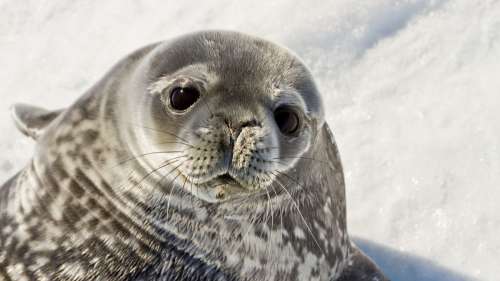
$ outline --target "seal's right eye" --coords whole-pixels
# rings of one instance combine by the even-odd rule
[[[170,95],[170,104],[173,109],[181,111],[187,109],[195,103],[198,99],[200,95],[199,91],[195,88],[191,87],[177,87],[173,89],[172,88]]]

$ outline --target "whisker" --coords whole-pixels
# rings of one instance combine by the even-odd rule
[[[134,126],[146,129],[157,132],[163,134],[169,135],[174,137],[178,139],[183,141],[186,144],[192,145],[188,141],[175,134],[168,131],[161,130],[149,127],[146,126],[129,123],[130,124]]]
[[[174,189],[175,185],[173,185],[174,182],[176,178],[180,175],[181,175],[181,173],[178,169],[178,172],[176,176],[171,180],[171,184],[170,189],[169,198],[167,203],[166,218],[168,218],[169,211],[170,207],[170,203],[172,195],[172,193]],[[176,170],[185,162],[182,162],[177,166],[172,169],[172,171]],[[172,172],[169,172],[165,177],[169,174]]]
[[[189,176],[185,176],[185,180],[182,187],[182,191],[185,192],[184,190],[186,182],[189,182],[190,186],[194,185],[193,184],[193,183]],[[194,196],[190,196],[191,198]],[[192,203],[191,205],[193,205]]]
[[[140,186],[142,182],[148,178],[149,176],[163,168],[164,168],[175,162],[180,161],[177,159],[170,159],[162,163],[159,167],[154,169],[150,172],[145,175],[136,185],[136,187]]]
[[[270,209],[271,221],[271,226],[269,229],[269,245],[268,247],[269,253],[268,255],[270,256],[272,248],[273,235],[274,221],[274,208],[272,204],[272,200],[267,187],[264,189],[266,190],[268,207]],[[265,173],[266,176],[269,173]],[[267,224],[267,219],[265,224]],[[271,179],[270,176],[269,179]]]
[[[210,109],[210,106],[209,108],[208,104],[205,99],[202,98],[202,100],[205,104],[210,114],[210,117],[213,117],[214,115]]]
[[[274,160],[279,159],[277,160],[290,159],[302,159],[316,161],[323,164],[327,164],[328,165],[332,163],[325,161],[313,158],[305,157],[277,157],[275,158],[271,158]]]
[[[268,150],[275,149],[280,149],[280,147],[265,147],[261,150],[263,150],[270,149]]]
[[[191,206],[195,205],[193,203],[194,196],[193,191],[193,184],[194,180],[191,177],[187,176],[186,175],[186,179],[189,179],[190,183],[189,189],[190,189],[189,193],[190,193]]]
[[[169,142],[152,143],[155,145],[170,144],[179,144],[191,147],[191,148],[195,148],[195,146],[185,143],[181,142],[171,141],[167,141]]]
[[[205,129],[210,130],[214,128],[211,127],[203,126],[199,125],[198,127],[197,125],[197,129]]]
[[[293,178],[289,175],[283,172],[275,171],[281,175],[282,175],[286,177],[296,184],[298,186],[305,190],[306,188],[295,179]]]
[[[283,216],[284,208],[283,204],[279,204],[280,216],[280,229],[283,229]],[[276,197],[278,197],[278,195],[275,189],[273,187],[273,190],[275,194]]]
[[[199,191],[198,184],[196,184],[194,179],[192,177],[188,177],[188,180],[189,178],[191,184],[190,189],[191,187],[191,193],[192,191],[193,185],[196,189],[196,191],[195,189],[197,197],[199,197]],[[193,199],[194,199],[192,195],[191,197]],[[193,202],[192,200],[192,204],[193,206]]]
[[[297,210],[302,220],[309,232],[319,250],[324,252],[324,251],[316,239],[316,238],[312,232],[312,231],[309,225],[306,221],[301,211],[300,210],[299,206],[293,197],[290,193],[284,186],[278,178],[276,174],[276,181],[283,189],[288,195],[290,198],[293,204]],[[282,174],[279,172],[278,172],[278,173]]]
[[[181,173],[179,170],[178,173],[171,182],[172,183],[170,187],[171,191],[170,189],[168,200],[167,203],[167,208],[166,217],[168,220],[168,216],[170,207],[170,203],[175,186],[173,183],[175,180]],[[183,190],[185,185],[188,180],[188,179],[186,176],[185,179],[181,188],[181,192]],[[176,168],[172,169],[175,170]]]
[[[253,225],[257,218],[258,214],[258,212],[255,212],[252,217],[251,217],[249,221],[249,225],[247,229],[243,235],[242,236],[241,240],[239,244],[235,249],[233,252],[233,255],[235,255],[242,246],[243,246],[245,238],[249,233]]]
[[[160,151],[156,152],[152,152],[136,155],[135,155],[128,159],[122,161],[116,164],[117,165],[110,168],[115,168],[124,164],[130,161],[137,159],[141,157],[152,155],[163,154],[178,153],[185,152],[183,151]],[[185,156],[186,157],[187,157],[186,155],[182,155],[177,157],[175,157],[168,160],[175,159]]]

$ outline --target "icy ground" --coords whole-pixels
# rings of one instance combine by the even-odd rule
[[[145,44],[199,29],[233,29],[259,35],[287,46],[300,55],[310,67],[325,98],[328,121],[336,136],[344,164],[347,182],[349,229],[361,245],[384,269],[393,280],[499,280],[500,258],[500,1],[487,0],[411,1],[381,0],[359,1],[229,1],[134,1],[0,0],[0,181],[4,181],[24,166],[32,153],[33,143],[16,132],[8,116],[8,107],[15,102],[27,102],[51,108],[64,107],[72,102],[122,56]]]

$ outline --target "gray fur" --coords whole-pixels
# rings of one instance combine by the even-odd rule
[[[21,130],[38,139],[36,152],[28,166],[0,189],[0,280],[232,280],[236,281],[265,280],[386,280],[374,264],[350,242],[346,227],[344,179],[341,163],[333,137],[325,122],[321,98],[307,69],[302,62],[283,48],[263,40],[233,32],[200,32],[142,48],[126,57],[72,106],[44,121],[35,114],[16,114]],[[273,109],[282,104],[293,105],[301,114],[302,126],[299,135],[292,137],[281,135],[273,118]],[[167,92],[178,85],[198,87],[201,98],[185,112],[177,113],[169,109]],[[234,180],[228,183],[218,176],[228,173]]]

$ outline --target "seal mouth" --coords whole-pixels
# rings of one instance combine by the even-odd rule
[[[236,186],[241,186],[241,184],[233,177],[227,172],[223,174],[218,176],[214,179],[215,182],[219,182],[222,184],[224,184]]]
[[[248,189],[247,189],[234,177],[229,174],[229,172],[227,172],[217,176],[206,183],[206,185],[208,188],[214,195],[215,200],[220,202],[236,198],[240,196],[243,196],[250,193]]]
[[[196,191],[193,192],[190,188],[185,189],[189,192],[197,197],[208,202],[214,203],[218,203],[240,198],[254,194],[258,194],[263,190],[247,188],[238,178],[231,175],[229,171],[224,172],[215,176],[207,181],[201,182],[193,182],[187,176],[186,181],[192,182],[196,187]]]

